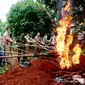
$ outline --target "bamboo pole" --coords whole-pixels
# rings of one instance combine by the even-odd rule
[[[21,54],[22,56],[22,53],[15,52],[5,51],[0,51],[1,53],[5,53],[14,54]]]
[[[20,57],[38,57],[39,59],[39,57],[40,56],[47,56],[47,55],[33,55],[35,56],[29,55],[10,55],[8,56],[0,56],[0,58],[15,58],[19,56]],[[44,57],[40,57],[41,58],[42,58]]]

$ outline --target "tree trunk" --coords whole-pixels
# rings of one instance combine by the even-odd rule
[[[58,22],[62,17],[62,10],[63,0],[57,0],[57,6],[58,18]]]

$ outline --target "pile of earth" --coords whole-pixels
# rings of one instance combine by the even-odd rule
[[[53,59],[52,58],[50,63],[48,60],[42,59],[36,59],[38,60],[34,60],[31,62],[31,66],[29,66],[25,68],[21,68],[18,64],[13,67],[5,74],[0,76],[0,85],[56,85],[57,82],[54,80],[53,72],[56,72],[60,70],[59,66],[58,68],[57,65],[57,64],[55,60]],[[81,57],[80,60],[80,64],[75,66],[68,70],[69,71],[84,71],[85,73],[85,66],[84,68],[85,64],[85,57]],[[55,65],[52,64],[55,63]]]

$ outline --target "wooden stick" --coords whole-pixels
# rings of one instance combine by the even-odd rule
[[[35,56],[27,55],[11,55],[7,56],[0,56],[0,58],[14,58],[19,56],[20,57],[34,57],[43,58],[38,56],[45,56],[47,55],[33,55]],[[45,57],[45,58],[46,58],[47,57]]]
[[[21,53],[16,52],[4,51],[0,51],[1,53],[5,53],[14,54],[23,54]]]

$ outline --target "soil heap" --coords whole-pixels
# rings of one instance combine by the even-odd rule
[[[52,72],[56,72],[54,71],[58,72],[60,69],[56,66],[55,66],[47,61],[48,60],[43,59],[45,60],[39,59],[38,60],[34,60],[31,62],[31,66],[29,66],[25,68],[21,68],[18,64],[13,67],[5,74],[0,76],[0,85],[56,85],[57,82],[54,80],[54,77]],[[76,66],[75,66],[68,70],[69,71],[80,71],[85,72],[85,67],[84,69],[85,61],[85,57],[81,57],[80,60],[80,64]],[[53,60],[50,62],[54,62]],[[63,83],[62,85],[64,85]]]

